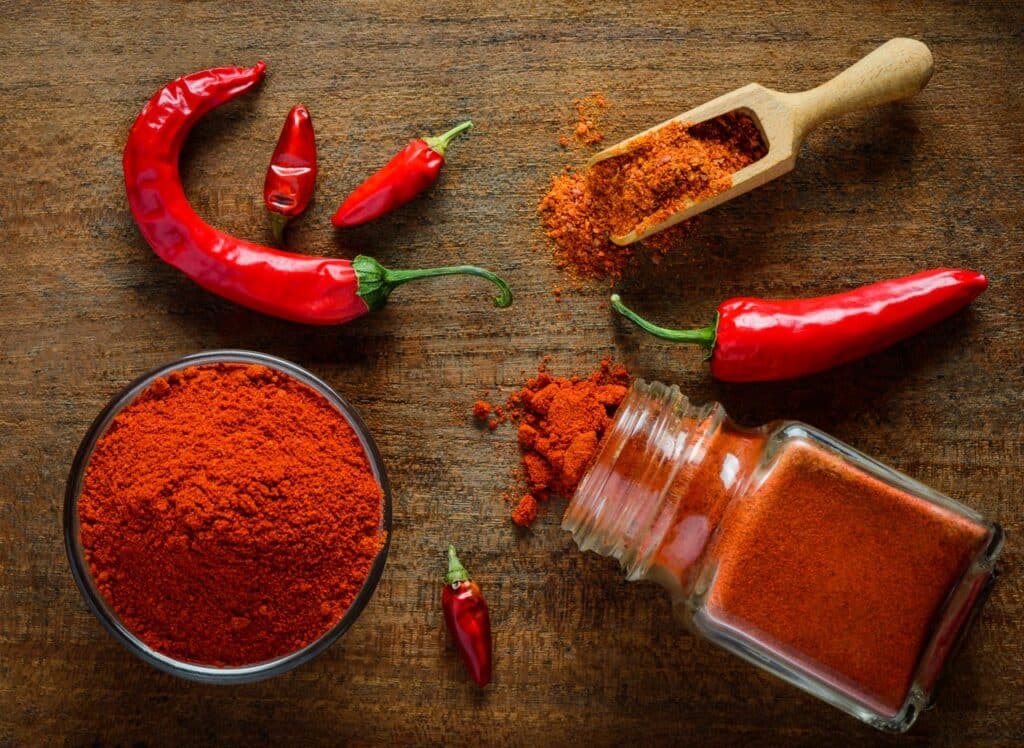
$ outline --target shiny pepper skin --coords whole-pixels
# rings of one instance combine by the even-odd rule
[[[486,686],[491,680],[492,668],[492,641],[488,607],[478,585],[469,579],[468,573],[459,561],[454,546],[448,545],[449,568],[442,594],[442,607],[447,628],[453,639],[457,650],[472,680],[480,687]]]
[[[265,178],[264,189],[264,202],[270,216],[274,237],[280,243],[286,225],[289,220],[305,211],[314,193],[317,170],[317,154],[314,130],[310,114],[304,105],[299,104],[291,109],[284,123]]]
[[[413,140],[383,167],[369,177],[344,200],[332,218],[333,225],[337,227],[349,227],[365,223],[381,216],[408,202],[427,189],[437,180],[445,159],[446,150],[453,139],[473,126],[472,121],[467,121],[439,136]]]
[[[181,184],[179,166],[180,151],[193,125],[214,108],[255,88],[265,76],[266,65],[261,61],[251,68],[226,67],[200,71],[177,78],[157,91],[138,116],[129,133],[123,156],[123,170],[128,203],[140,232],[156,254],[204,288],[234,302],[266,314],[301,323],[323,325],[346,323],[384,305],[394,287],[423,278],[462,274],[485,278],[500,289],[494,305],[503,308],[513,303],[509,286],[491,271],[468,265],[408,270],[389,270],[372,258],[361,255],[351,260],[287,252],[236,237],[207,224],[191,207]]]
[[[988,287],[986,276],[970,270],[938,268],[899,278],[878,282],[838,294],[805,299],[774,300],[746,297],[730,299],[719,304],[716,322],[709,327],[691,330],[673,330],[654,325],[623,305],[617,294],[611,298],[613,308],[649,333],[666,340],[700,344],[709,350],[712,376],[723,381],[740,382],[781,380],[821,372],[879,351],[930,326],[967,306]]]

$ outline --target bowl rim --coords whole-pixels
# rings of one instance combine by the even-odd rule
[[[224,684],[253,682],[282,674],[314,659],[344,634],[360,615],[375,591],[386,564],[392,533],[392,494],[382,458],[374,440],[355,408],[323,380],[300,366],[277,356],[241,349],[214,349],[187,355],[168,362],[138,377],[117,392],[92,421],[75,454],[65,488],[63,515],[63,532],[65,549],[75,582],[92,612],[111,635],[137,657],[160,670],[188,680]],[[127,406],[156,379],[185,368],[219,363],[236,363],[262,365],[292,377],[315,390],[334,406],[350,425],[362,444],[375,477],[382,490],[381,531],[385,533],[384,541],[354,599],[337,623],[315,640],[301,649],[274,659],[250,665],[226,667],[206,666],[174,658],[154,650],[133,634],[102,597],[91,576],[81,543],[78,503],[85,472],[97,442],[106,432],[114,417]]]

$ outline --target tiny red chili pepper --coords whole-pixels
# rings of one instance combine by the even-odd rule
[[[332,218],[333,225],[337,227],[349,227],[365,223],[379,217],[408,202],[431,186],[438,178],[448,146],[455,137],[474,126],[471,121],[466,121],[440,136],[411,140],[408,145],[390,160],[387,164],[364,181],[343,201]]]
[[[653,325],[622,304],[617,294],[610,297],[613,308],[649,333],[666,340],[700,344],[709,350],[712,375],[723,381],[742,382],[781,380],[816,373],[870,355],[922,330],[964,308],[987,288],[986,276],[969,270],[940,268],[872,284],[843,293],[810,299],[776,300],[743,297],[730,299],[719,305],[714,325],[694,330],[673,330]]]
[[[474,682],[482,688],[490,682],[492,670],[492,642],[488,608],[478,585],[470,579],[468,573],[459,560],[453,545],[448,546],[449,566],[442,595],[442,606],[446,625],[454,640],[457,650]]]
[[[291,109],[283,126],[265,178],[264,189],[264,202],[270,217],[273,234],[276,241],[281,242],[284,229],[289,220],[305,211],[314,192],[317,169],[317,155],[314,131],[310,114],[304,105],[300,104]]]
[[[178,163],[182,146],[192,126],[211,109],[252,89],[263,79],[266,67],[262,61],[252,68],[221,68],[202,71],[178,78],[157,91],[141,112],[130,131],[123,156],[123,169],[129,206],[143,236],[157,255],[211,292],[258,311],[289,320],[311,324],[341,324],[382,306],[395,287],[420,278],[466,273],[488,279],[500,289],[494,306],[507,307],[513,300],[507,283],[490,271],[469,265],[415,270],[389,270],[370,257],[359,255],[353,261],[292,253],[240,239],[210,226],[195,213],[182,189]]]

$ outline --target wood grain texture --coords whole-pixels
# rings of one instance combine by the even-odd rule
[[[851,3],[824,10],[817,2],[655,3],[523,2],[461,5],[308,1],[292,3],[0,3],[0,154],[8,177],[0,196],[0,381],[0,744],[103,744],[232,742],[546,744],[846,745],[892,741],[680,631],[660,589],[624,582],[613,561],[577,553],[554,508],[528,533],[514,531],[501,498],[518,457],[510,432],[482,433],[467,416],[475,397],[509,392],[548,353],[556,372],[587,369],[611,353],[644,376],[678,383],[697,400],[718,398],[744,423],[784,417],[804,419],[1003,522],[1009,536],[1002,577],[934,711],[923,716],[902,745],[1009,745],[1022,742],[1024,670],[1021,468],[1024,452],[1022,234],[1024,14],[1019,3]],[[60,532],[63,484],[75,449],[93,415],[126,381],[166,360],[217,346],[248,348],[287,357],[323,376],[362,411],[384,454],[395,489],[395,538],[383,581],[364,615],[342,640],[314,663],[269,682],[227,689],[184,683],[142,665],[107,636],[82,603],[66,566]],[[720,299],[739,294],[794,296],[829,292],[942,264],[988,272],[992,287],[969,311],[866,361],[797,382],[748,386],[716,384],[695,352],[657,342],[610,318],[606,285],[571,289],[546,254],[533,211],[550,174],[588,155],[559,149],[574,98],[600,89],[615,103],[607,118],[609,143],[751,81],[785,91],[815,86],[894,35],[921,38],[933,49],[936,72],[926,91],[908,103],[850,115],[822,126],[809,139],[792,173],[707,215],[699,238],[657,267],[640,261],[616,287],[644,314],[665,324],[704,324]],[[490,308],[490,287],[450,279],[401,288],[384,311],[348,328],[312,329],[264,318],[210,296],[154,257],[138,235],[125,204],[119,160],[127,128],[155,88],[186,71],[266,59],[271,75],[260,91],[215,113],[197,127],[182,159],[187,189],[201,215],[249,239],[270,238],[259,200],[264,170],[287,108],[303,100],[316,123],[322,162],[316,203],[290,230],[291,248],[347,256],[361,249],[396,267],[469,261],[493,267],[513,281],[518,301],[505,313]],[[329,216],[341,196],[413,134],[439,131],[471,115],[478,127],[451,148],[451,163],[433,194],[376,224],[342,235],[330,231]],[[442,633],[437,587],[446,540],[455,540],[490,598],[496,631],[496,678],[484,694],[471,689]]]

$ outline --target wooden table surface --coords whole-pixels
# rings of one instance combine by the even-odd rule
[[[1021,564],[1024,416],[1022,228],[1024,14],[1019,3],[855,3],[831,11],[810,0],[788,4],[526,2],[507,4],[336,3],[311,0],[299,3],[0,3],[0,153],[6,176],[0,195],[0,676],[0,744],[174,744],[212,741],[349,743],[814,745],[862,743],[1009,745],[1024,740],[1024,585]],[[1002,577],[936,707],[903,739],[888,738],[681,631],[660,588],[624,582],[614,561],[579,552],[559,526],[559,503],[528,532],[515,530],[502,497],[518,458],[511,428],[486,434],[468,418],[469,405],[484,393],[500,400],[550,353],[554,372],[587,371],[612,354],[639,375],[677,383],[697,401],[716,398],[748,425],[779,417],[804,419],[992,517],[1008,530]],[[86,608],[67,568],[61,534],[63,490],[72,456],[89,422],[113,393],[142,372],[187,353],[223,347],[253,349],[289,358],[323,377],[360,409],[380,444],[396,493],[391,556],[376,596],[350,633],[317,660],[286,676],[251,685],[219,688],[180,681],[143,665],[109,637]],[[586,155],[558,147],[576,97],[601,90],[614,102],[605,120],[611,142],[751,80],[790,91],[816,85],[894,35],[919,37],[933,48],[936,73],[926,90],[911,102],[845,117],[812,134],[793,173],[708,215],[698,238],[657,267],[639,261],[615,287],[650,317],[668,324],[705,324],[719,300],[738,294],[794,296],[831,292],[933,266],[968,266],[988,273],[992,287],[968,311],[865,361],[795,382],[742,386],[713,383],[697,351],[655,341],[614,320],[605,305],[608,283],[573,289],[555,267],[539,233],[534,209],[550,175]],[[320,145],[319,199],[289,234],[295,251],[348,256],[363,250],[396,267],[469,261],[492,267],[513,281],[517,303],[506,312],[491,309],[489,287],[450,279],[401,288],[384,311],[348,327],[317,330],[266,318],[216,299],[158,260],[141,239],[125,204],[120,161],[126,131],[156,88],[186,71],[266,59],[271,73],[261,90],[214,113],[197,127],[182,158],[187,192],[205,219],[250,239],[270,238],[260,201],[264,170],[286,110],[301,99],[312,109]],[[443,180],[430,196],[367,228],[336,235],[327,221],[339,198],[410,136],[444,129],[471,116],[477,129],[454,145]],[[438,584],[446,541],[456,540],[490,599],[496,634],[496,677],[485,693],[471,688],[442,632]]]

